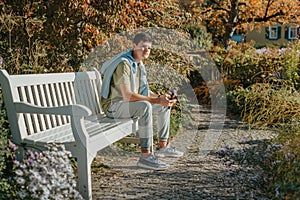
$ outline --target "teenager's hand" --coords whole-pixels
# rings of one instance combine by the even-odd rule
[[[171,96],[168,94],[163,94],[165,95],[161,95],[157,98],[159,98],[159,104],[165,107],[169,107],[173,106],[174,103],[176,103],[177,99],[174,99],[170,100]]]

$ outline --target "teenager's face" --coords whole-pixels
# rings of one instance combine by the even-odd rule
[[[137,58],[138,59],[142,60],[147,58],[149,57],[152,46],[152,43],[150,42],[144,42],[142,41],[137,44],[134,44],[134,48],[133,49]]]

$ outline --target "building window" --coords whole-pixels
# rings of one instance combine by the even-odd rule
[[[288,33],[288,38],[289,40],[293,40],[298,38],[298,28],[295,26],[291,26],[290,28],[289,26]]]
[[[279,32],[278,34],[279,31],[278,26],[271,26],[269,30],[269,39],[278,39],[278,38]]]

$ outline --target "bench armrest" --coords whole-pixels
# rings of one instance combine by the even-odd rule
[[[84,117],[90,116],[92,113],[90,109],[85,106],[77,104],[73,105],[60,106],[54,107],[45,107],[33,105],[29,103],[21,102],[15,102],[14,104],[17,113],[24,113],[43,114],[63,115],[77,116]]]
[[[87,141],[89,137],[85,129],[84,118],[91,115],[92,111],[87,107],[83,105],[78,105],[80,104],[62,106],[54,107],[45,107],[33,105],[29,103],[21,102],[16,102],[14,103],[17,114],[18,113],[23,113],[42,114],[63,115],[69,115],[71,119],[71,124],[73,132],[73,134],[77,144],[82,144],[87,147]]]

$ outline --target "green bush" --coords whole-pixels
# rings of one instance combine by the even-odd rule
[[[298,87],[299,81],[299,71],[300,67],[299,56],[299,42],[290,45],[285,49],[279,49],[279,47],[259,49],[255,49],[251,43],[245,43],[234,45],[231,50],[226,50],[220,47],[216,47],[211,51],[211,55],[215,63],[223,76],[230,80],[239,80],[240,85],[245,88],[256,83],[278,83],[283,80],[294,84],[294,86]]]
[[[247,88],[258,83],[268,83],[273,86],[284,87],[288,85],[298,90],[300,80],[299,75],[300,71],[299,50],[299,41],[298,41],[281,50],[277,47],[259,49],[255,49],[251,43],[245,43],[233,45],[231,50],[225,50],[224,48],[216,46],[209,52],[211,56],[222,75],[227,97],[228,108],[230,112],[237,114],[242,112],[241,106],[245,103],[243,98],[239,98],[237,103],[235,101],[238,93],[242,93],[241,97],[246,95],[250,90]],[[209,103],[209,98],[208,89],[205,83],[198,82],[198,86],[195,86],[196,91],[202,99],[201,98],[202,103]],[[196,80],[200,80],[198,77]]]
[[[8,141],[9,137],[10,139],[10,133],[9,126],[4,106],[4,104],[2,96],[2,90],[0,86],[0,140],[0,191],[0,196],[4,198],[10,199],[14,199],[14,195],[15,187],[11,184],[12,176],[13,178],[12,171],[12,159],[10,151],[7,149]]]
[[[273,180],[270,185],[274,188],[278,188],[280,195],[279,193],[280,198],[284,198],[295,199],[299,198],[300,194],[300,150],[299,146],[300,142],[300,130],[299,123],[294,124],[286,124],[280,128],[279,133],[278,142],[283,145],[282,151],[278,152],[276,156],[273,160],[273,163],[276,163],[276,165],[271,167],[265,171],[268,171],[272,173],[268,176],[272,176]],[[277,161],[280,160],[280,162]]]

